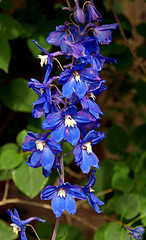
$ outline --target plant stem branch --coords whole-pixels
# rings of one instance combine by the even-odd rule
[[[28,226],[32,228],[38,240],[40,240],[40,239],[36,231],[32,225],[28,224],[25,225]]]
[[[57,231],[59,226],[60,218],[60,217],[56,219],[56,221],[53,233],[51,240],[55,240],[56,238]]]
[[[112,6],[111,0],[108,0],[108,2],[110,6],[112,11],[117,23],[119,24],[119,29],[122,36],[125,42],[125,44],[129,49],[134,58],[136,59],[141,69],[145,74],[146,72],[146,70],[144,66],[141,62],[139,58],[138,57],[129,43],[127,39],[123,29],[120,23],[120,21],[115,10],[114,9],[113,4]]]
[[[9,188],[9,170],[7,173],[7,180],[6,180],[4,193],[2,201],[5,201],[7,199]]]
[[[66,3],[69,8],[71,8],[71,4],[70,4],[69,0],[66,0]]]

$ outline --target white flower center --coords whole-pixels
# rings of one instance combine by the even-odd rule
[[[74,72],[75,80],[78,82],[80,82],[80,76],[78,72],[76,71]]]
[[[47,61],[48,55],[38,55],[38,58],[41,60],[40,64],[42,68],[44,64],[47,65]]]
[[[82,149],[86,149],[88,154],[92,153],[92,147],[90,142],[86,142],[86,143],[82,145]]]
[[[95,192],[95,190],[90,187],[90,192]]]
[[[12,226],[13,230],[13,231],[17,236],[18,234],[18,232],[21,231],[21,228],[17,225],[13,223],[11,223],[10,226]]]
[[[73,126],[77,124],[75,120],[73,119],[72,118],[70,115],[66,115],[65,118],[65,126],[69,127],[71,127],[69,126],[73,127],[75,127]]]
[[[46,141],[38,140],[35,142],[36,146],[37,150],[38,150],[42,151],[45,145],[46,145],[45,142]]]
[[[62,187],[58,192],[57,196],[60,196],[61,198],[64,197],[64,199],[66,194],[64,189]]]

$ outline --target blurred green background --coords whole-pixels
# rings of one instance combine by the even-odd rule
[[[93,148],[100,160],[100,169],[96,173],[97,180],[94,189],[101,200],[105,202],[102,214],[96,214],[87,203],[80,203],[76,216],[63,215],[58,234],[58,239],[67,234],[67,239],[72,240],[78,239],[111,240],[125,240],[130,238],[126,234],[125,225],[134,227],[140,225],[146,226],[146,105],[146,81],[145,70],[146,64],[145,60],[146,50],[145,40],[146,32],[146,19],[145,4],[143,0],[107,0],[99,1],[95,0],[94,2],[103,17],[103,24],[119,21],[121,28],[113,31],[113,42],[109,45],[101,46],[101,55],[116,58],[118,64],[105,65],[100,75],[106,82],[107,90],[97,97],[97,101],[105,115],[102,117],[100,130],[106,133],[106,139]],[[34,39],[49,52],[54,51],[54,47],[47,44],[46,39],[50,32],[55,30],[55,26],[61,25],[68,19],[69,13],[61,9],[66,4],[65,0],[42,0],[0,0],[0,7],[0,118],[1,122],[0,129],[1,144],[0,153],[0,239],[5,240],[17,239],[9,225],[10,219],[7,213],[7,208],[18,208],[22,219],[32,216],[44,216],[47,220],[46,224],[39,223],[35,225],[41,239],[49,239],[55,222],[55,217],[50,210],[41,207],[41,202],[39,198],[39,194],[46,184],[55,184],[57,174],[52,172],[50,179],[46,180],[41,173],[41,169],[31,169],[25,163],[28,157],[21,149],[21,145],[26,135],[27,130],[40,133],[43,119],[34,119],[31,114],[32,109],[31,105],[37,98],[34,92],[26,86],[31,77],[43,82],[44,72],[37,57],[41,52],[32,41]],[[73,184],[86,184],[88,178],[81,173],[79,168],[75,165],[72,153],[65,158],[66,180]],[[27,232],[29,239],[35,239],[32,231],[28,229]],[[63,151],[67,152],[72,149],[72,145],[66,144]],[[21,199],[18,204],[7,199]],[[39,204],[35,208],[31,199]],[[80,1],[81,6],[84,1]],[[70,2],[73,7],[73,1]]]

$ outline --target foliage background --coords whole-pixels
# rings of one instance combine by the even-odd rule
[[[125,226],[133,226],[141,225],[146,226],[146,134],[146,91],[145,62],[146,48],[144,40],[145,36],[146,19],[145,4],[143,0],[113,0],[93,1],[103,17],[103,23],[111,23],[119,21],[121,28],[113,32],[113,41],[110,45],[101,47],[101,55],[117,58],[118,65],[105,65],[100,76],[107,81],[107,90],[98,97],[97,101],[103,112],[101,131],[106,133],[107,139],[93,148],[100,160],[100,170],[96,172],[97,181],[94,189],[101,200],[105,202],[102,214],[96,214],[87,203],[78,202],[78,210],[76,216],[63,215],[61,225],[58,232],[58,239],[67,233],[67,239],[122,240],[130,239],[126,234]],[[41,81],[45,75],[36,56],[42,52],[32,42],[33,38],[49,51],[53,51],[53,46],[47,44],[45,40],[51,31],[55,30],[55,26],[62,24],[68,17],[68,13],[60,8],[66,3],[62,0],[49,1],[43,0],[1,0],[0,5],[0,108],[1,118],[0,134],[1,138],[0,159],[0,239],[7,240],[17,239],[8,225],[11,221],[7,215],[7,208],[13,209],[15,207],[19,210],[22,219],[35,215],[44,216],[48,222],[44,224],[38,222],[35,226],[41,239],[49,239],[55,219],[53,214],[39,198],[39,193],[47,183],[40,169],[31,169],[25,163],[27,157],[21,149],[21,145],[24,140],[27,130],[41,133],[41,124],[43,119],[33,119],[31,113],[32,109],[31,105],[36,99],[36,95],[27,86],[27,82],[32,77]],[[75,165],[72,153],[71,154],[65,159],[66,180],[72,183],[85,184],[87,180]],[[52,173],[48,184],[56,184],[56,174]],[[27,233],[30,239],[34,239],[33,233],[28,228]],[[64,151],[71,151],[71,145],[66,145]]]

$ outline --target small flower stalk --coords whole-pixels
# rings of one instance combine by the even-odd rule
[[[33,78],[28,82],[28,87],[33,89],[38,96],[38,100],[32,104],[33,106],[32,114],[34,118],[41,118],[44,114],[45,118],[41,128],[47,131],[44,135],[38,133],[28,132],[22,147],[24,151],[30,151],[31,153],[26,164],[33,168],[42,167],[42,172],[45,177],[51,176],[52,169],[58,170],[59,178],[58,186],[54,186],[48,185],[41,191],[41,200],[51,200],[51,204],[53,212],[58,219],[65,210],[70,214],[76,214],[76,199],[85,200],[87,199],[92,208],[98,213],[101,213],[100,206],[104,204],[93,192],[93,187],[95,183],[96,179],[95,175],[96,169],[99,169],[99,162],[98,158],[93,151],[92,147],[105,138],[105,134],[100,131],[96,131],[100,126],[100,119],[103,114],[96,101],[101,93],[106,89],[105,82],[100,76],[100,72],[103,68],[104,64],[116,63],[116,60],[102,56],[100,52],[100,45],[108,45],[112,40],[112,30],[119,26],[117,23],[111,24],[101,24],[102,18],[95,6],[93,0],[85,2],[82,9],[78,0],[75,0],[75,6],[72,8],[63,8],[71,11],[70,18],[71,22],[66,21],[63,25],[57,26],[55,30],[49,34],[46,40],[48,44],[52,44],[58,48],[56,52],[49,53],[34,40],[34,42],[42,51],[44,55],[39,55],[40,64],[44,69],[45,73],[43,82]],[[78,166],[85,175],[91,172],[89,179],[86,185],[81,186],[77,185],[72,185],[64,180],[63,146],[64,142],[69,142],[74,148],[73,152],[75,159],[74,163]],[[9,209],[8,211],[13,223],[13,228],[15,232],[21,231],[21,239],[26,240],[25,228],[28,222],[36,219],[40,221],[45,221],[35,217],[22,221],[14,208],[14,215]],[[60,75],[52,76],[52,70],[56,63],[59,67]],[[59,58],[61,54],[68,63],[64,66],[60,63]],[[55,239],[56,231],[52,239]]]

